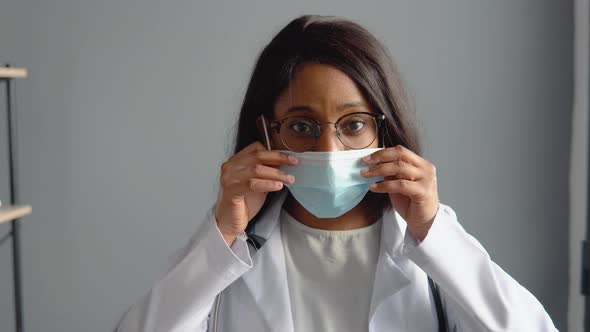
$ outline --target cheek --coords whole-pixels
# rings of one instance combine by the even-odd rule
[[[287,150],[287,149],[282,142],[280,136],[277,132],[273,130],[269,137],[271,145],[271,148],[274,150]]]
[[[372,143],[369,147],[366,148],[377,148],[381,145],[382,145],[380,141],[381,138],[379,137],[377,137]]]

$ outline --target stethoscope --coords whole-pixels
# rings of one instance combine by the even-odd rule
[[[438,332],[447,332],[447,319],[446,314],[443,308],[441,297],[438,289],[438,285],[428,276],[428,280],[429,286],[431,290],[435,304],[438,321]],[[246,241],[258,252],[266,240],[262,237],[252,233],[248,233]],[[217,295],[213,310],[214,317],[213,332],[218,332],[217,328],[218,326],[218,318],[219,310],[222,294],[224,292],[221,292]]]

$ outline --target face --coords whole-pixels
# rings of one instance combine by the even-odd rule
[[[345,115],[358,112],[364,112],[375,113],[353,80],[334,66],[322,64],[308,63],[300,67],[290,84],[279,97],[274,107],[274,118],[279,121],[288,117],[304,117],[313,119],[323,122],[335,122]],[[337,138],[334,125],[330,124],[321,124],[321,136],[315,141],[315,145],[308,151],[334,151],[350,149],[350,144],[345,145],[342,141]],[[270,130],[272,144],[275,149],[286,149],[276,131]],[[354,131],[362,124],[354,117],[350,118],[353,122],[345,121],[351,125],[341,126]],[[373,140],[368,140],[366,148],[377,148],[379,144],[377,137]],[[299,130],[305,130],[305,126],[300,126]],[[344,137],[348,135],[340,135]]]

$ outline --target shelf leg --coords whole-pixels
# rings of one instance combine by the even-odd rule
[[[12,80],[8,79],[5,81],[6,91],[6,98],[8,137],[8,142],[10,190],[10,203],[16,205],[19,199],[17,189],[17,185],[16,144],[17,131],[16,130],[16,114],[13,114],[12,103]],[[19,219],[16,219],[11,222],[12,238],[13,269],[14,289],[15,323],[17,332],[23,332],[22,288],[21,281],[20,242],[20,231]],[[10,67],[7,63],[6,67]]]

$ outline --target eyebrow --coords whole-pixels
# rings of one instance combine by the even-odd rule
[[[347,103],[339,105],[336,109],[338,113],[348,108],[360,107],[368,109],[368,107],[365,103],[358,101],[356,102]],[[299,105],[288,108],[287,113],[298,111],[313,112],[317,112],[317,110],[316,110],[310,106],[306,105]]]

